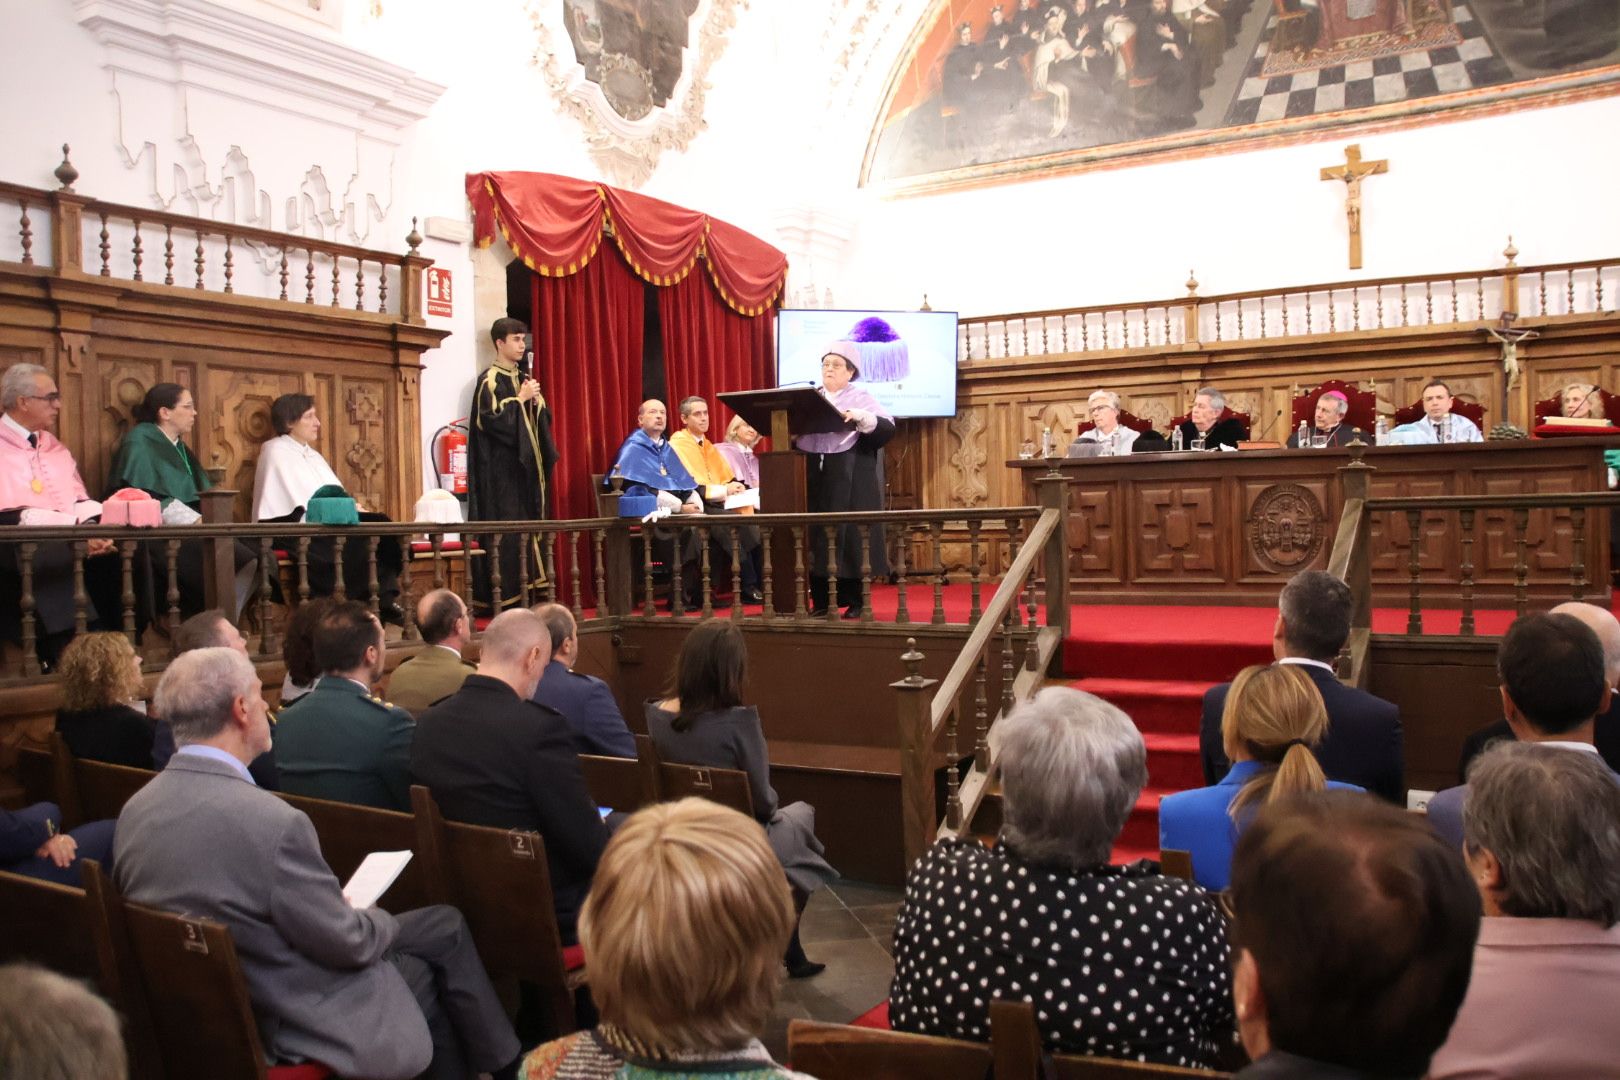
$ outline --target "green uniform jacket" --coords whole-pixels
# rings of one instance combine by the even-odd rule
[[[323,676],[310,692],[279,713],[276,729],[276,759],[282,790],[291,794],[409,812],[410,751],[416,723],[407,711],[371,695],[357,683],[343,677]]]

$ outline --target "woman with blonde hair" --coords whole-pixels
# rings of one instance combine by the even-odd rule
[[[143,693],[142,661],[123,633],[97,632],[78,636],[64,649],[58,665],[63,703],[56,715],[56,726],[75,757],[144,769],[153,769],[153,725],[145,714],[130,705]]]
[[[592,995],[601,1015],[598,1027],[539,1046],[523,1061],[522,1080],[606,1080],[618,1076],[702,1075],[710,1080],[784,1080],[801,1076],[777,1065],[757,1038],[773,1011],[779,985],[779,964],[795,919],[787,882],[760,826],[738,812],[696,797],[639,810],[616,832],[603,854],[578,921],[579,937],[590,964]]]
[[[1605,412],[1602,397],[1596,385],[1582,382],[1573,382],[1564,387],[1560,393],[1560,413],[1563,418],[1605,419]]]
[[[1261,807],[1296,792],[1330,789],[1364,790],[1356,786],[1328,781],[1313,751],[1326,736],[1329,720],[1321,693],[1300,665],[1280,663],[1247,667],[1234,680],[1226,700],[1221,725],[1223,745],[1232,769],[1218,785],[1165,796],[1159,807],[1160,850],[1184,850],[1191,854],[1195,881],[1207,888],[1217,890],[1228,887],[1233,849],[1243,829]]]

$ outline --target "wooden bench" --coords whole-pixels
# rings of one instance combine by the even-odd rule
[[[649,736],[638,733],[635,737],[638,757],[634,760],[593,755],[581,755],[580,760],[588,789],[599,806],[630,812],[652,803],[693,796],[705,798],[754,817],[752,793],[746,772],[739,770],[671,763],[662,760]]]
[[[63,828],[70,829],[91,821],[117,818],[126,800],[157,774],[152,771],[75,758],[59,732],[52,731],[46,750],[25,747],[19,748],[18,769],[26,797],[30,803],[45,801],[55,803],[61,811]]]
[[[414,857],[378,901],[378,907],[395,914],[434,903],[426,869],[417,855],[420,836],[414,816],[406,813],[277,792],[279,797],[309,817],[315,829],[323,858],[340,882],[347,881],[368,855],[377,851],[411,850]]]

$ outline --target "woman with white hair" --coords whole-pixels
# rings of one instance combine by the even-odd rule
[[[1088,413],[1093,426],[1079,435],[1070,449],[1070,456],[1080,456],[1074,452],[1076,446],[1082,446],[1087,443],[1099,443],[1101,456],[1117,456],[1130,454],[1139,433],[1121,424],[1120,419],[1121,402],[1118,394],[1107,390],[1096,390],[1088,397]]]
[[[1620,1058],[1620,1030],[1613,1022],[1614,1004],[1620,1000],[1620,783],[1598,755],[1589,748],[1509,742],[1497,744],[1480,755],[1469,772],[1469,792],[1463,814],[1464,858],[1479,890],[1483,912],[1467,994],[1445,1043],[1432,1059],[1429,1076],[1435,1080],[1529,1077],[1552,1080],[1613,1076]]]
[[[1147,780],[1144,742],[1127,715],[1105,701],[1069,687],[1047,687],[999,723],[1004,825],[995,847],[987,848],[972,836],[942,839],[913,867],[895,929],[895,975],[890,998],[890,1022],[896,1030],[984,1041],[989,1040],[988,1004],[996,998],[1031,1001],[1046,1049],[1185,1066],[1209,1064],[1232,1031],[1228,953],[1222,917],[1210,896],[1191,882],[1165,876],[1149,860],[1111,867],[1108,855]]]

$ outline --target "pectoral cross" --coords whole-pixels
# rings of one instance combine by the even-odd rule
[[[1342,181],[1346,186],[1346,210],[1349,238],[1349,269],[1360,269],[1362,265],[1361,222],[1361,181],[1371,175],[1388,173],[1388,160],[1362,162],[1359,144],[1353,144],[1345,148],[1346,163],[1342,166],[1320,168],[1320,180]]]

